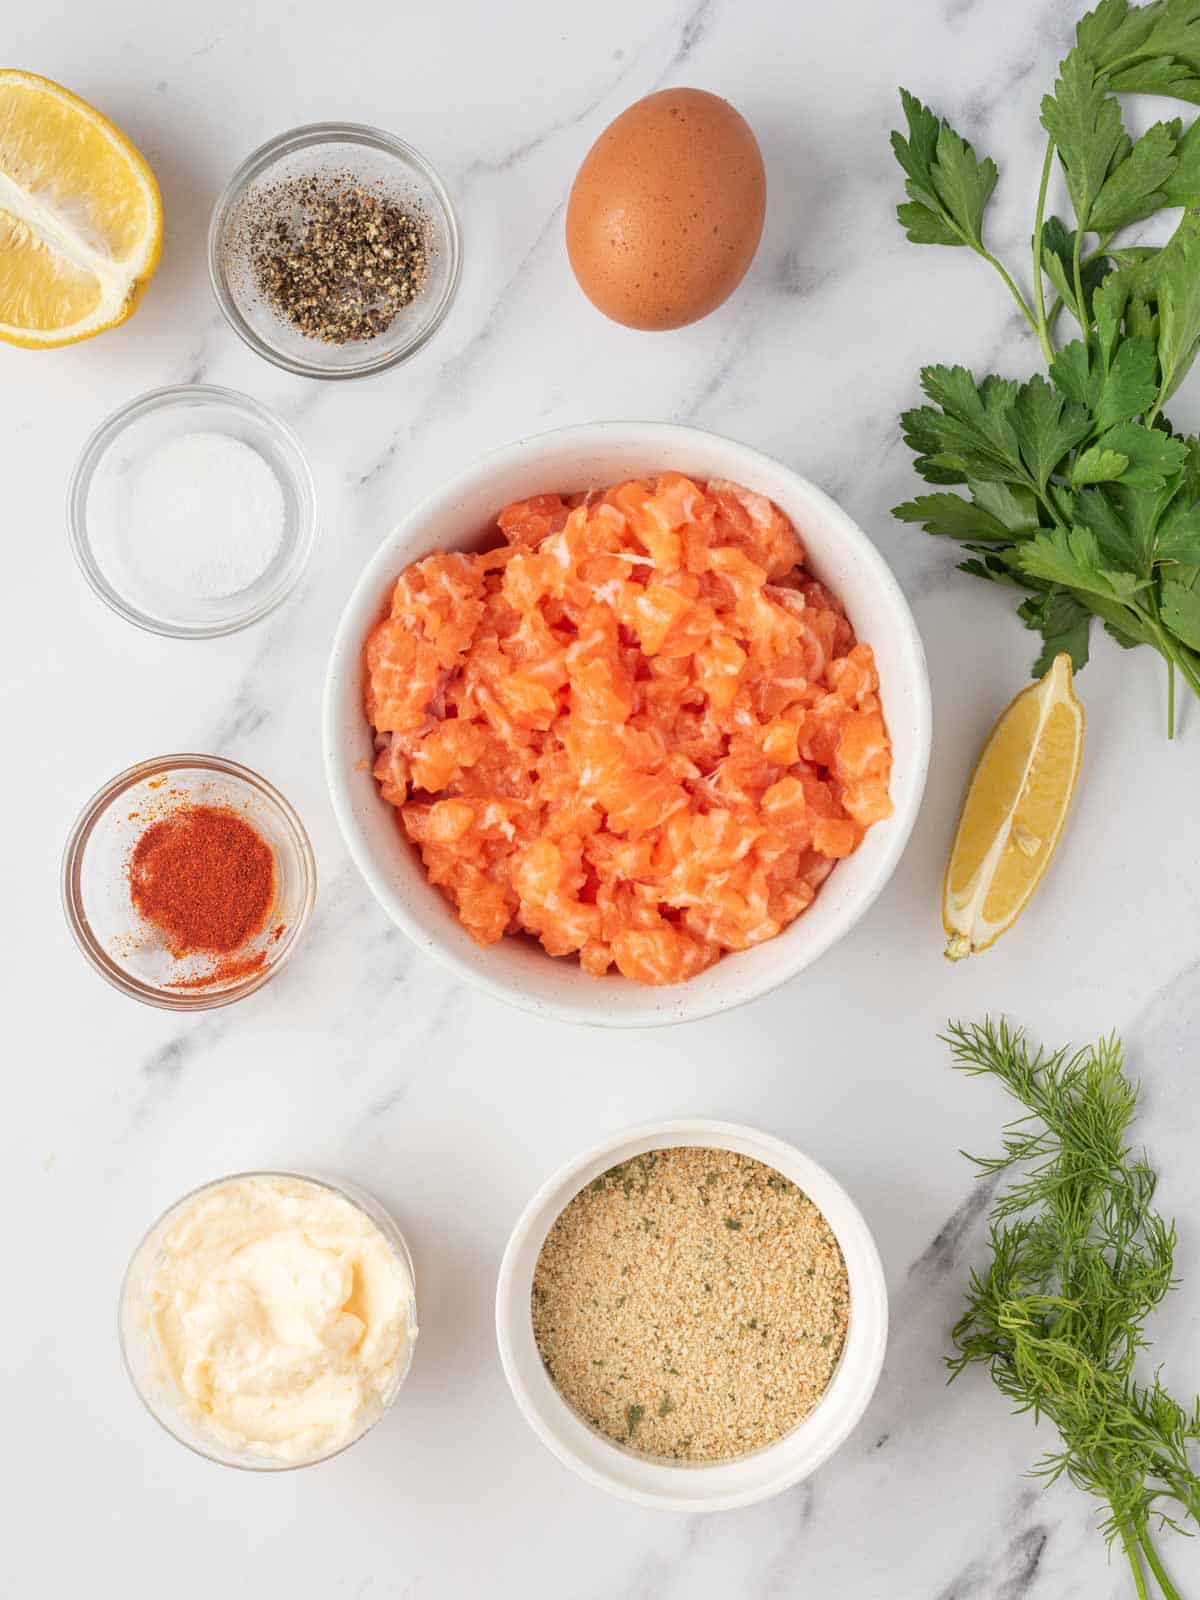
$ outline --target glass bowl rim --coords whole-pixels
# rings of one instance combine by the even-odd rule
[[[343,1453],[371,1432],[391,1410],[410,1373],[419,1334],[415,1271],[406,1236],[387,1207],[372,1193],[347,1180],[313,1172],[284,1168],[255,1169],[234,1172],[198,1184],[169,1204],[145,1230],[131,1252],[121,1279],[117,1302],[117,1332],[122,1364],[131,1385],[146,1412],[168,1436],[196,1455],[219,1466],[252,1473],[284,1473],[323,1463]],[[410,1285],[409,1322],[406,1355],[386,1400],[367,1425],[333,1449],[303,1461],[230,1461],[212,1454],[177,1432],[151,1402],[134,1371],[126,1339],[124,1316],[131,1269],[155,1234],[174,1213],[203,1194],[236,1182],[261,1178],[283,1178],[303,1182],[339,1196],[368,1218],[379,1230],[408,1272]]]
[[[267,406],[245,393],[220,386],[204,384],[181,384],[148,390],[116,409],[92,431],[79,454],[67,485],[66,514],[69,542],[79,569],[94,593],[127,622],[159,636],[183,639],[198,639],[228,636],[263,619],[290,595],[306,569],[314,547],[318,522],[316,490],[311,468],[301,442],[290,426]],[[86,498],[96,472],[107,451],[131,423],[146,415],[167,410],[185,400],[203,399],[227,405],[252,417],[285,445],[292,481],[300,503],[300,523],[290,577],[246,614],[209,624],[170,624],[153,618],[128,601],[103,573],[94,555],[87,524]]]
[[[121,993],[160,1009],[183,1012],[216,1009],[246,997],[264,986],[287,962],[309,923],[316,897],[317,869],[310,839],[297,811],[272,783],[248,767],[220,757],[198,753],[178,753],[148,759],[123,770],[96,791],[84,805],[71,828],[61,857],[60,890],[64,916],[78,948],[95,971]],[[240,981],[212,993],[196,990],[164,991],[135,978],[123,970],[101,946],[82,907],[80,880],[88,844],[97,824],[114,800],[143,779],[180,768],[196,769],[238,779],[257,791],[281,818],[299,858],[304,890],[300,911],[277,948],[275,958]]]
[[[444,322],[458,289],[462,266],[461,227],[452,200],[437,170],[414,146],[381,128],[357,122],[328,121],[303,124],[279,134],[254,149],[235,170],[213,206],[207,237],[207,261],[210,282],[215,299],[232,331],[254,352],[275,365],[297,376],[334,381],[374,376],[402,364],[423,349]],[[232,207],[248,187],[282,157],[313,146],[330,143],[359,144],[386,154],[415,169],[429,186],[440,211],[450,269],[440,301],[420,334],[388,353],[342,369],[333,369],[289,355],[267,343],[242,316],[229,290],[222,257],[221,236]]]

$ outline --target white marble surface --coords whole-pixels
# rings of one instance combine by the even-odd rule
[[[914,483],[894,422],[927,358],[1019,366],[1033,358],[998,284],[965,255],[908,246],[890,216],[899,186],[886,143],[901,80],[1006,159],[996,238],[1021,242],[1035,185],[1036,104],[1066,43],[1075,8],[1046,0],[838,0],[606,0],[605,5],[210,0],[205,6],[41,0],[6,17],[5,55],[74,87],[127,127],[161,176],[169,233],[159,278],[128,327],[61,354],[0,350],[5,763],[2,952],[6,1113],[1,1122],[5,1289],[0,1341],[8,1467],[1,1589],[26,1600],[96,1591],[197,1600],[215,1594],[434,1600],[480,1595],[692,1600],[815,1595],[850,1600],[1087,1600],[1127,1593],[1079,1495],[1023,1478],[1040,1442],[977,1375],[946,1390],[940,1363],[968,1264],[981,1256],[978,1193],[957,1148],[993,1144],[1005,1108],[995,1091],[954,1077],[934,1035],[947,1016],[1004,1008],[1052,1042],[1119,1027],[1148,1086],[1144,1129],[1179,1221],[1182,1289],[1158,1330],[1170,1380],[1183,1391],[1200,1384],[1200,1182],[1194,1157],[1198,864],[1194,829],[1200,714],[1189,706],[1176,746],[1164,743],[1158,658],[1099,643],[1083,680],[1090,736],[1077,812],[1048,885],[1017,934],[963,969],[940,959],[938,878],[966,764],[991,719],[1024,679],[1031,648],[1005,597],[954,572],[953,553],[887,516]],[[341,850],[320,773],[316,706],[331,627],[358,568],[402,508],[487,446],[561,423],[633,414],[689,421],[742,437],[798,467],[836,494],[894,562],[925,634],[935,689],[936,747],[924,815],[892,885],[855,934],[792,986],[742,1012],[681,1029],[617,1036],[534,1023],[451,982],[386,925]],[[511,1221],[542,1176],[601,1133],[643,1118],[691,1112],[749,1121],[798,1142],[843,1179],[875,1227],[893,1297],[893,1344],[876,1402],[843,1452],[806,1486],[758,1508],[705,1520],[667,1517],[600,1497],[557,1466],[527,1430],[505,1390],[490,1325],[494,1274]],[[376,1191],[404,1223],[417,1255],[423,1336],[410,1384],[387,1423],[336,1463],[271,1479],[220,1470],[178,1448],[143,1414],[121,1370],[113,1325],[118,1279],[134,1240],[167,1201],[210,1176],[259,1164],[331,1168]],[[306,384],[255,360],[220,321],[201,252],[210,204],[236,161],[282,127],[337,115],[380,124],[413,141],[443,170],[462,212],[467,260],[460,298],[438,339],[409,367],[361,385]],[[59,847],[85,795],[126,764],[174,747],[216,751],[261,768],[296,802],[313,836],[322,878],[315,926],[287,974],[244,1005],[183,1022],[124,1000],[92,975],[71,945],[56,902]],[[151,386],[198,379],[244,388],[288,417],[311,453],[324,513],[319,552],[301,590],[268,623],[225,641],[176,644],[133,630],[97,603],[72,565],[63,525],[64,480],[86,434],[112,408]],[[563,200],[576,164],[605,122],[640,94],[673,82],[715,88],[741,106],[761,136],[771,184],[767,235],[743,292],[702,326],[657,339],[617,329],[589,309],[570,280],[561,240]],[[1178,1582],[1200,1577],[1200,1545],[1165,1540]]]

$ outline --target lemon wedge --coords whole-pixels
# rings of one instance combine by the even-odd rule
[[[91,106],[54,82],[25,71],[0,68],[0,340],[33,348],[53,347],[81,340],[121,323],[131,314],[160,260],[163,213],[158,186],[146,161],[123,134]]]
[[[981,754],[968,787],[945,874],[943,893],[943,925],[949,938],[945,954],[954,961],[988,948],[1018,917],[1041,881],[1065,824],[1077,780],[1084,737],[1084,710],[1073,692],[1070,656],[1059,654],[1044,677],[1021,692],[999,718]]]

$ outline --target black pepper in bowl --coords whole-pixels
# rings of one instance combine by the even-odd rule
[[[420,214],[353,180],[349,174],[312,175],[271,186],[261,193],[253,225],[252,265],[259,292],[280,318],[307,337],[333,346],[376,338],[390,327],[398,313],[420,293],[426,278],[427,254],[425,230]]]

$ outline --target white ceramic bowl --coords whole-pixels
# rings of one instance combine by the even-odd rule
[[[336,632],[326,681],[323,732],[326,768],[334,808],[349,852],[386,913],[422,950],[494,996],[551,1019],[614,1026],[649,1026],[697,1019],[758,998],[808,967],[859,920],[888,881],[909,837],[922,798],[930,747],[930,694],[923,648],[908,604],[885,561],[861,529],[823,492],[787,467],[740,443],[698,430],[662,423],[612,422],[573,427],[521,441],[483,458],[407,514],[380,547],[356,585]],[[809,568],[841,598],[858,635],[874,648],[881,681],[881,700],[893,743],[892,818],[871,828],[857,852],[836,867],[809,910],[774,940],[724,959],[685,984],[653,989],[619,977],[589,978],[573,960],[549,958],[531,940],[505,939],[485,949],[472,940],[441,893],[427,882],[421,863],[397,826],[394,808],[381,799],[371,773],[374,739],[363,714],[363,642],[384,611],[395,578],[407,564],[435,551],[477,547],[505,503],[540,492],[572,492],[670,468],[698,477],[731,479],[771,498],[793,520],[807,549]]]
[[[717,1121],[690,1119],[645,1125],[619,1133],[562,1168],[540,1188],[516,1222],[502,1261],[496,1294],[496,1327],[501,1361],[515,1400],[534,1432],[558,1459],[594,1486],[643,1505],[691,1513],[731,1509],[765,1499],[807,1478],[835,1452],[860,1420],[877,1385],[886,1349],[888,1316],[886,1287],[879,1255],[867,1225],[851,1198],[830,1174],[791,1145],[751,1128]],[[813,1411],[789,1433],[763,1449],[728,1462],[683,1463],[643,1456],[609,1439],[582,1420],[558,1393],[542,1362],[533,1333],[531,1307],[533,1275],[542,1245],[556,1218],[582,1188],[611,1167],[649,1151],[679,1146],[728,1149],[761,1161],[798,1185],[822,1212],[839,1241],[850,1281],[850,1316],[844,1349],[829,1386]]]

